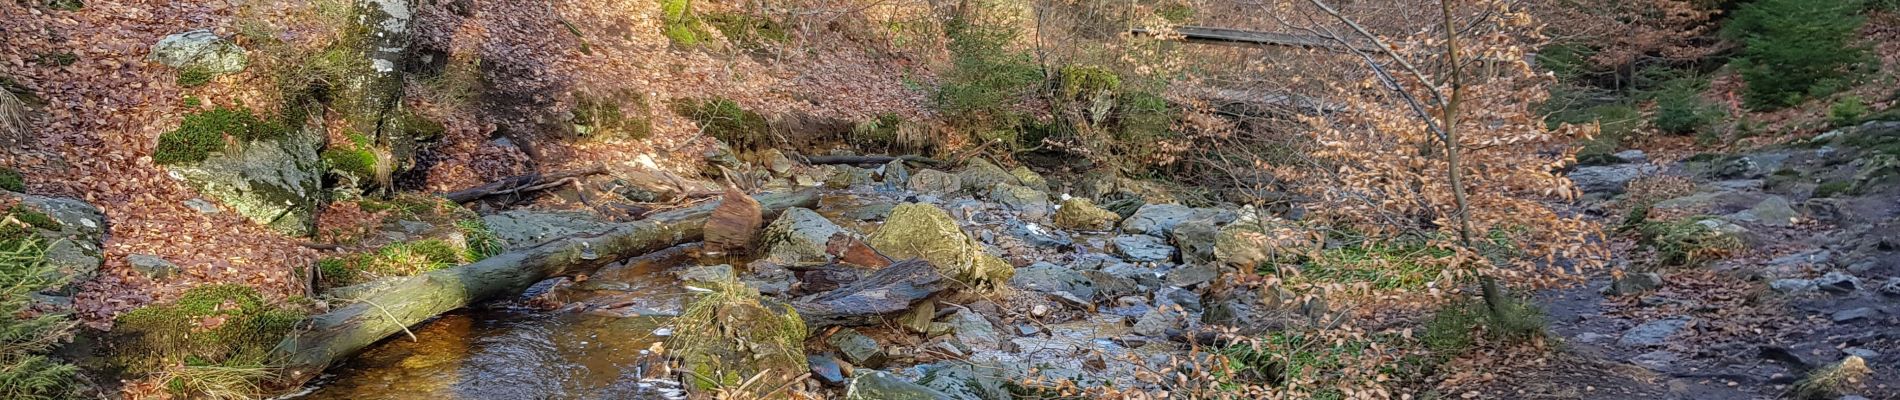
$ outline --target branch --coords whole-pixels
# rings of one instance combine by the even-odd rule
[[[1445,102],[1443,96],[1434,88],[1429,86],[1430,82],[1419,69],[1406,59],[1393,51],[1393,47],[1372,33],[1356,22],[1348,18],[1329,5],[1320,0],[1309,0],[1309,2],[1353,29],[1362,36],[1373,42],[1382,52],[1391,57],[1402,66],[1422,84],[1427,85],[1427,90],[1432,96],[1434,101],[1442,107]],[[1334,34],[1332,39],[1345,43]],[[1328,33],[1332,33],[1329,28]]]

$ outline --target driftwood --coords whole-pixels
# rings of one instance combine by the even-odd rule
[[[380,287],[352,297],[356,301],[311,318],[273,350],[273,358],[284,368],[284,377],[294,384],[316,377],[323,369],[385,338],[405,331],[407,327],[473,303],[520,292],[534,283],[555,276],[588,272],[610,262],[657,251],[701,238],[701,229],[716,204],[705,205],[656,213],[641,221],[616,224],[596,234],[558,239],[533,247],[507,252],[471,264],[383,282]],[[776,212],[792,207],[814,207],[819,196],[813,190],[786,194],[761,195],[759,199],[766,209]]]
[[[951,288],[954,283],[924,260],[914,259],[895,263],[836,289],[795,299],[790,304],[804,320],[808,328],[814,330],[832,326],[859,326],[879,323],[886,316],[909,311],[914,304]]]
[[[476,187],[443,194],[443,197],[456,203],[467,203],[491,196],[507,194],[518,194],[547,189],[570,183],[572,179],[606,172],[605,166],[596,166],[587,169],[572,171],[566,171],[547,174],[533,173],[508,177]]]
[[[808,164],[816,165],[833,164],[868,165],[882,165],[898,160],[934,165],[944,164],[942,161],[915,155],[906,155],[902,156],[824,156],[804,157],[804,161]]]

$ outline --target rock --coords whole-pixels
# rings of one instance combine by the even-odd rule
[[[1654,290],[1663,284],[1663,278],[1660,274],[1652,272],[1645,272],[1641,273],[1625,273],[1621,278],[1613,280],[1611,284],[1603,289],[1602,293],[1606,295],[1625,295],[1643,293]]]
[[[1831,320],[1836,323],[1842,323],[1851,322],[1864,319],[1868,319],[1878,314],[1878,311],[1869,307],[1859,307],[1835,312],[1830,315]]]
[[[1593,194],[1609,196],[1623,193],[1629,182],[1639,177],[1657,172],[1658,168],[1652,165],[1644,164],[1623,164],[1619,165],[1578,167],[1567,175],[1573,183],[1586,194]]]
[[[924,259],[944,274],[967,283],[986,285],[1000,284],[1008,280],[1013,273],[1013,266],[999,258],[984,251],[981,244],[964,234],[953,219],[941,209],[927,204],[907,203],[894,208],[891,215],[878,230],[867,239],[867,243],[894,259],[917,258]]]
[[[510,210],[501,213],[484,216],[483,221],[496,236],[504,242],[509,249],[517,249],[535,246],[550,240],[574,235],[601,231],[607,229],[611,223],[589,213],[577,211]]]
[[[1020,184],[1017,178],[1001,168],[982,158],[972,158],[958,174],[962,189],[974,193],[982,193],[999,184]]]
[[[1217,265],[1210,263],[1186,264],[1166,272],[1166,280],[1168,284],[1177,287],[1191,287],[1212,281],[1220,277],[1220,271]]]
[[[179,271],[179,267],[171,262],[160,257],[142,254],[133,254],[126,257],[127,263],[136,271],[154,281],[158,281],[166,279],[174,275]]]
[[[1164,262],[1172,259],[1174,248],[1166,244],[1165,240],[1157,237],[1145,235],[1121,235],[1115,237],[1111,240],[1118,253],[1132,261],[1141,262]]]
[[[1010,170],[1009,173],[1016,178],[1021,185],[1043,192],[1048,192],[1050,189],[1049,183],[1044,177],[1025,166],[1019,166]]]
[[[1311,246],[1314,240],[1311,233],[1297,228],[1289,222],[1277,219],[1257,220],[1248,212],[1247,217],[1221,228],[1214,243],[1214,258],[1219,262],[1251,270],[1297,253],[1300,248]]]
[[[1203,311],[1203,307],[1200,295],[1192,291],[1177,287],[1164,287],[1154,293],[1154,302],[1157,308],[1174,307],[1178,307],[1189,312],[1198,313]]]
[[[873,370],[867,370],[856,375],[847,389],[845,396],[845,400],[962,400],[927,387],[902,380],[886,372]]]
[[[829,355],[814,354],[806,356],[808,365],[813,377],[818,379],[827,386],[839,386],[845,384],[845,378],[841,367],[836,359]]]
[[[1874,350],[1858,347],[1852,347],[1841,350],[1843,354],[1864,358],[1874,359],[1879,357],[1880,353]]]
[[[1251,289],[1236,288],[1217,292],[1204,299],[1205,311],[1202,316],[1202,322],[1209,324],[1227,326],[1237,328],[1244,332],[1262,332],[1276,330],[1285,327],[1284,321],[1271,319],[1271,307],[1263,301],[1261,294]]]
[[[775,176],[784,176],[790,173],[795,163],[781,151],[775,148],[768,148],[755,155],[757,159],[762,161],[770,172]]]
[[[1105,275],[1131,281],[1141,286],[1152,288],[1166,285],[1165,278],[1165,270],[1151,266],[1144,266],[1131,263],[1120,263],[1103,267],[1099,272]],[[1097,288],[1106,293],[1107,286],[1098,281]]]
[[[1614,153],[1611,155],[1626,163],[1643,163],[1649,161],[1646,155],[1642,150],[1634,149]]]
[[[1180,251],[1183,263],[1191,264],[1210,263],[1216,261],[1215,253],[1216,243],[1219,233],[1219,229],[1211,220],[1197,219],[1178,224],[1171,233],[1171,238]]]
[[[911,175],[909,182],[909,188],[914,191],[920,193],[944,195],[956,193],[962,190],[961,178],[956,175],[932,169],[923,169]]]
[[[887,218],[897,203],[872,203],[853,208],[842,213],[841,216],[850,219],[860,221],[881,221]]]
[[[150,58],[164,65],[182,70],[195,70],[216,75],[230,74],[242,71],[248,64],[247,51],[240,46],[205,29],[200,29],[165,36],[152,46]]]
[[[1639,365],[1652,370],[1663,371],[1680,360],[1680,356],[1672,352],[1664,350],[1657,350],[1637,355],[1630,360],[1634,364]]]
[[[1813,250],[1800,252],[1776,258],[1769,261],[1766,266],[1779,270],[1793,270],[1797,268],[1808,267],[1825,268],[1831,264],[1832,252],[1824,249]]]
[[[1129,233],[1144,234],[1157,237],[1165,237],[1176,225],[1194,218],[1195,213],[1194,209],[1184,206],[1175,204],[1150,204],[1142,206],[1132,215],[1122,222],[1122,227],[1124,231]]]
[[[1189,319],[1182,311],[1160,308],[1155,308],[1138,318],[1133,327],[1133,332],[1145,336],[1159,338],[1167,338],[1169,330],[1180,330],[1186,328]]]
[[[798,313],[774,302],[763,302],[757,292],[739,282],[729,281],[709,286],[707,291],[688,302],[680,315],[672,320],[676,332],[667,340],[668,354],[678,358],[681,368],[692,372],[685,384],[702,387],[713,385],[736,387],[738,382],[760,376],[753,387],[776,388],[792,385],[793,372],[808,369],[809,364],[803,350],[808,330]]]
[[[678,272],[677,275],[680,280],[689,282],[712,283],[731,281],[736,278],[733,268],[729,265],[723,264],[718,265],[706,266],[694,266]]]
[[[1799,214],[1795,211],[1787,200],[1780,196],[1770,196],[1749,209],[1728,215],[1723,218],[1733,221],[1757,223],[1768,226],[1786,227],[1791,225],[1799,219]]]
[[[1117,223],[1121,221],[1121,216],[1113,212],[1096,206],[1088,200],[1081,198],[1071,198],[1063,202],[1053,217],[1053,223],[1056,227],[1064,229],[1088,231],[1106,231],[1114,228]]]
[[[826,165],[825,170],[829,172],[824,176],[825,185],[830,188],[839,189],[861,186],[869,186],[876,182],[874,171],[849,165]]]
[[[995,366],[974,366],[965,362],[950,361],[926,365],[921,365],[916,368],[924,371],[918,383],[960,400],[1010,400],[1014,399],[1004,387],[1005,380],[999,372],[1002,368]]]
[[[705,164],[702,174],[706,176],[724,176],[726,171],[736,171],[741,170],[744,164],[735,154],[732,148],[722,140],[714,139],[714,143],[701,153],[701,158]]]
[[[62,296],[75,294],[78,284],[95,278],[103,262],[102,247],[107,238],[106,216],[97,208],[78,199],[43,196],[10,192],[0,190],[0,196],[10,197],[17,201],[14,209],[5,211],[0,214],[24,211],[44,216],[52,224],[35,224],[33,231],[39,236],[41,243],[45,246],[44,260],[67,283],[50,293]]]
[[[184,205],[200,213],[208,215],[216,215],[223,211],[216,204],[202,198],[193,198],[183,201]]]
[[[791,271],[776,263],[760,261],[754,261],[747,269],[746,273],[740,279],[742,283],[757,289],[760,293],[768,295],[785,295],[791,293],[792,287],[797,281],[797,276]]]
[[[1021,239],[1032,245],[1040,247],[1056,247],[1071,246],[1075,243],[1068,234],[1062,231],[1051,230],[1034,223],[1028,223],[1016,220],[1006,221],[1009,226],[1008,230],[1011,235]]]
[[[1788,279],[1779,279],[1770,283],[1771,289],[1784,294],[1797,294],[1815,290],[1819,287],[1813,280],[1807,279],[1802,279],[1790,278]]]
[[[903,160],[894,160],[882,166],[878,171],[880,178],[880,190],[889,191],[901,191],[907,188],[911,180],[911,175]]]
[[[1719,190],[1704,191],[1689,195],[1661,201],[1654,204],[1651,209],[1651,216],[1682,217],[1697,215],[1718,215],[1736,213],[1751,208],[1765,200],[1768,196],[1754,191]]]
[[[1050,216],[1053,207],[1046,193],[1027,187],[1004,183],[993,186],[989,193],[990,199],[1020,213],[1022,219],[1036,221],[1042,220]]]
[[[1736,238],[1745,242],[1752,240],[1753,236],[1751,231],[1746,228],[1724,220],[1711,218],[1697,221],[1697,224],[1715,233]]]
[[[812,294],[795,300],[790,303],[812,328],[839,325],[864,325],[879,322],[886,316],[906,312],[916,304],[952,287],[953,282],[926,262],[907,261],[899,262],[831,290]],[[805,284],[813,285],[812,275],[807,272]]]
[[[832,334],[825,342],[836,348],[845,359],[855,365],[876,368],[882,366],[886,360],[886,356],[880,344],[874,339],[850,328],[846,328]]]
[[[832,236],[842,233],[843,229],[821,215],[809,209],[803,208],[789,208],[764,229],[760,242],[767,250],[766,260],[782,265],[793,266],[811,264],[820,264],[832,261],[832,257],[826,253],[827,244]]]
[[[1820,278],[1814,280],[1815,285],[1820,289],[1825,291],[1837,293],[1851,293],[1855,291],[1860,287],[1861,283],[1860,279],[1851,275],[1837,271],[1833,271],[1826,274]]]
[[[315,231],[315,214],[324,195],[321,177],[326,170],[318,152],[323,140],[322,133],[309,128],[289,132],[280,137],[255,140],[230,150],[213,153],[201,162],[166,166],[170,176],[188,183],[202,195],[223,205],[252,221],[291,236],[306,236]]]
[[[1641,324],[1625,332],[1618,341],[1619,345],[1627,347],[1637,347],[1658,346],[1664,344],[1667,339],[1683,328],[1689,325],[1692,320],[1687,317],[1676,317],[1652,321]]]
[[[1030,289],[1046,293],[1061,292],[1069,293],[1085,299],[1096,299],[1096,292],[1093,281],[1080,272],[1061,266],[1044,262],[1039,262],[1029,266],[1018,269],[1010,281],[1012,286]]]
[[[1889,278],[1887,282],[1881,286],[1880,291],[1882,293],[1889,296],[1900,296],[1900,278]]]
[[[932,332],[933,336],[940,333],[954,334],[956,339],[971,349],[987,350],[998,349],[1002,342],[1001,336],[993,324],[982,316],[966,309],[961,309],[945,318],[943,325],[947,332]]]

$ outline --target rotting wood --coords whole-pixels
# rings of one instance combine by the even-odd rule
[[[606,167],[597,165],[586,169],[545,174],[533,173],[508,177],[476,187],[443,194],[443,197],[456,203],[466,203],[497,195],[526,193],[559,186],[567,183],[571,179],[598,174],[606,173]]]
[[[477,262],[414,276],[378,281],[381,286],[350,297],[355,301],[304,321],[297,332],[285,338],[273,351],[273,359],[282,369],[284,382],[294,386],[317,376],[323,369],[411,326],[473,303],[523,291],[532,284],[550,277],[588,272],[613,261],[641,255],[700,239],[702,227],[717,202],[656,213],[641,221],[615,224],[594,234],[572,236],[486,258]],[[791,207],[815,207],[819,194],[809,190],[785,194],[758,195],[762,207],[775,213]]]

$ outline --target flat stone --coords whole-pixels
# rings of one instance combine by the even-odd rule
[[[683,281],[696,282],[721,282],[735,279],[735,274],[733,269],[730,265],[722,264],[709,266],[693,266],[677,273],[678,277]]]
[[[1861,283],[1860,279],[1851,275],[1837,271],[1832,271],[1813,281],[1820,290],[1836,293],[1851,293],[1855,291],[1860,287]]]
[[[1622,278],[1614,280],[1611,284],[1603,289],[1602,293],[1608,295],[1626,295],[1646,292],[1654,290],[1663,284],[1663,278],[1660,274],[1652,272],[1632,273],[1624,274]]]
[[[843,385],[846,381],[841,367],[836,359],[829,355],[819,354],[807,355],[807,360],[813,376],[828,386],[836,386]]]
[[[1690,324],[1692,320],[1686,317],[1676,317],[1652,321],[1641,324],[1625,332],[1618,342],[1619,345],[1627,347],[1639,347],[1656,346],[1664,344],[1669,337]]]
[[[1851,322],[1870,318],[1878,314],[1879,311],[1869,307],[1861,307],[1857,308],[1834,312],[1830,316],[1831,320],[1836,323],[1840,323]]]
[[[164,65],[181,69],[196,69],[219,75],[240,72],[248,65],[247,52],[240,46],[206,29],[198,29],[169,35],[161,39],[151,47],[150,58]]]
[[[172,262],[156,256],[140,254],[127,255],[126,260],[134,270],[142,274],[155,281],[166,279],[174,275],[179,271],[179,267]]]
[[[1771,289],[1784,294],[1796,294],[1816,290],[1818,286],[1815,281],[1810,279],[1787,278],[1775,280],[1769,284]]]
[[[775,220],[765,228],[761,237],[761,242],[767,250],[767,261],[789,266],[830,263],[832,257],[826,253],[826,245],[831,237],[843,231],[840,227],[816,212],[809,209],[795,207],[787,209]]]
[[[1217,265],[1209,263],[1201,264],[1186,264],[1168,271],[1166,275],[1167,283],[1175,287],[1191,287],[1212,281],[1220,276],[1220,271]]]
[[[1046,293],[1065,292],[1087,299],[1093,299],[1096,294],[1093,281],[1081,273],[1065,267],[1045,262],[1039,262],[1029,266],[1017,269],[1015,276],[1011,278],[1010,282],[1012,286],[1030,289]]]
[[[1628,183],[1639,177],[1655,173],[1659,169],[1653,165],[1641,164],[1624,164],[1620,165],[1579,167],[1567,175],[1578,188],[1589,194],[1613,195],[1622,193],[1626,188]]]
[[[1148,204],[1140,207],[1137,211],[1122,222],[1122,227],[1125,232],[1144,234],[1157,237],[1165,237],[1178,224],[1193,219],[1195,210],[1186,206],[1175,204]]]
[[[1038,221],[1043,220],[1051,215],[1054,208],[1051,204],[1047,193],[1027,187],[1005,183],[998,183],[989,192],[990,199],[1010,209],[1018,211],[1020,216],[1025,220]]]
[[[1120,235],[1111,240],[1118,252],[1130,260],[1140,262],[1163,262],[1172,259],[1174,248],[1166,244],[1165,240],[1157,237],[1145,235]]]
[[[885,353],[879,343],[874,339],[851,328],[846,328],[832,334],[825,342],[836,348],[845,359],[855,365],[875,368],[881,366],[886,360]]]
[[[962,171],[957,173],[963,190],[975,193],[986,191],[999,184],[1010,184],[1014,185],[1022,183],[1015,176],[992,163],[980,157],[969,160]]]
[[[860,370],[846,390],[845,400],[961,400],[927,387],[901,379],[886,372],[873,370]]]
[[[1611,155],[1627,163],[1642,163],[1648,161],[1647,155],[1642,150],[1634,149],[1617,152]]]
[[[1190,264],[1209,263],[1216,260],[1216,244],[1219,234],[1219,229],[1212,220],[1198,219],[1180,223],[1171,231],[1171,239],[1181,252],[1182,262]]]
[[[961,178],[956,175],[933,169],[922,169],[910,175],[909,189],[920,193],[939,194],[938,195],[956,193],[962,190]]]
[[[1731,221],[1756,223],[1768,226],[1783,227],[1790,226],[1799,219],[1799,214],[1786,199],[1780,196],[1769,196],[1749,209],[1724,216]]]

